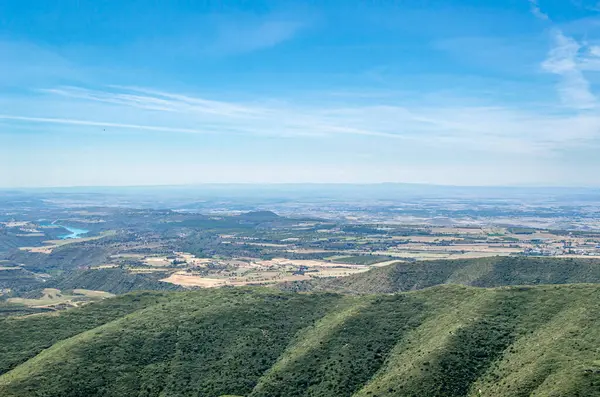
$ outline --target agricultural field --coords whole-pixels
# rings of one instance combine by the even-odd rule
[[[236,197],[175,198],[176,194],[137,197],[129,191],[122,195],[46,193],[0,199],[0,298],[0,395],[5,396],[203,395],[214,396],[470,396],[557,395],[600,396],[597,306],[600,278],[600,207],[588,198],[578,207],[558,205],[558,198],[521,204],[517,199],[485,202],[464,199],[427,200],[420,196],[409,203],[390,199],[353,201],[328,200],[314,201]]]
[[[4,299],[30,299],[27,294],[38,293],[41,297],[43,288],[82,289],[119,293],[137,290],[141,288],[167,289],[257,285],[272,285],[349,277],[398,263],[504,257],[548,257],[583,259],[600,256],[600,228],[595,232],[593,208],[569,209],[580,213],[566,226],[560,211],[540,203],[537,211],[545,216],[545,224],[532,222],[532,206],[515,207],[514,200],[504,206],[495,201],[495,214],[489,211],[490,205],[474,202],[470,204],[428,201],[411,203],[379,202],[366,203],[344,202],[297,203],[289,207],[277,201],[269,201],[267,206],[239,210],[234,202],[206,201],[201,208],[183,211],[181,202],[163,202],[162,208],[151,207],[142,197],[134,201],[128,195],[121,204],[114,196],[94,204],[102,195],[91,196],[79,203],[78,197],[65,194],[21,207],[17,206],[0,215],[0,295]],[[183,208],[194,207],[189,201]],[[108,206],[101,204],[110,201],[114,205]]]

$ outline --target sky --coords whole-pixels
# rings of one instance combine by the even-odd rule
[[[596,0],[512,0],[296,1],[67,0],[0,0],[0,187],[163,185],[213,183],[366,183],[395,182],[457,185],[600,186],[600,3]]]

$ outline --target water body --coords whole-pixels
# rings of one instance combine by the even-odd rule
[[[82,238],[82,234],[83,235],[89,232],[89,230],[76,228],[63,225],[55,225],[61,227],[69,231],[71,233],[70,234],[59,236],[60,239],[75,239]]]

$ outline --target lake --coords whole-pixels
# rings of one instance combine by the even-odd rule
[[[60,239],[76,239],[80,238],[85,234],[89,232],[89,230],[76,228],[63,225],[55,225],[61,227],[69,231],[70,233],[71,234],[59,236]]]

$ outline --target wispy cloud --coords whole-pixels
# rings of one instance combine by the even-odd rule
[[[54,118],[32,117],[24,116],[4,115],[0,114],[0,120],[10,120],[49,124],[60,124],[86,126],[109,127],[128,129],[153,131],[166,132],[193,133],[206,133],[207,131],[196,129],[176,128],[170,127],[161,127],[146,125],[127,124],[110,122],[103,122],[88,120],[74,119]]]
[[[278,46],[293,39],[312,23],[310,17],[301,13],[274,12],[262,15],[245,14],[223,15],[216,14],[191,17],[168,34],[157,37],[143,37],[124,45],[127,50],[145,56],[155,56],[153,52],[176,57],[180,59],[191,60],[236,56],[263,50]]]
[[[559,92],[564,105],[578,109],[590,109],[597,106],[597,99],[591,90],[590,84],[583,74],[580,63],[579,55],[582,47],[577,41],[572,38],[566,36],[559,30],[554,30],[554,46],[551,50],[547,59],[543,62],[542,67],[546,71],[560,76]]]
[[[228,20],[219,24],[217,28],[218,33],[215,39],[208,49],[213,53],[223,55],[249,52],[269,48],[289,40],[293,38],[307,23],[298,19],[299,18],[285,15],[269,15],[268,17],[257,19],[252,19],[241,22],[232,22]]]
[[[600,116],[585,114],[554,113],[498,106],[485,106],[461,105],[459,99],[449,103],[423,103],[416,98],[403,101],[393,97],[381,97],[379,105],[349,104],[345,101],[324,105],[266,100],[248,103],[208,99],[187,94],[173,93],[138,87],[122,87],[103,90],[95,90],[79,87],[58,87],[44,90],[42,97],[30,98],[20,106],[13,103],[13,109],[22,109],[17,113],[0,115],[0,119],[18,123],[55,124],[95,127],[109,127],[113,130],[133,130],[177,133],[290,137],[306,137],[334,139],[344,139],[354,137],[370,137],[386,140],[402,141],[422,147],[456,148],[518,154],[548,155],[558,150],[585,144],[597,138],[600,131]],[[563,65],[558,54],[556,63],[547,65],[558,73],[571,70],[569,64]]]
[[[240,114],[248,114],[256,111],[247,107],[237,106],[226,102],[210,100],[183,95],[163,92],[146,88],[123,86],[112,86],[111,88],[121,91],[106,91],[85,89],[77,87],[68,86],[58,88],[46,89],[42,89],[38,91],[65,97],[135,107],[142,109],[170,112],[187,113],[202,113],[226,116],[234,116]]]
[[[600,1],[596,0],[571,0],[571,3],[575,6],[581,9],[592,11],[600,11]]]
[[[529,0],[530,5],[532,14],[538,19],[547,21],[549,20],[549,16],[541,10],[540,6],[539,5],[538,0]]]
[[[558,85],[558,91],[563,105],[573,109],[584,110],[595,109],[598,105],[598,101],[592,90],[591,85],[584,75],[583,70],[589,70],[596,66],[598,58],[594,47],[588,47],[574,38],[568,36],[559,28],[555,26],[548,15],[541,10],[537,0],[529,0],[532,14],[537,18],[549,22],[552,27],[551,32],[553,45],[546,58],[541,65],[543,71],[560,76],[560,81]]]

